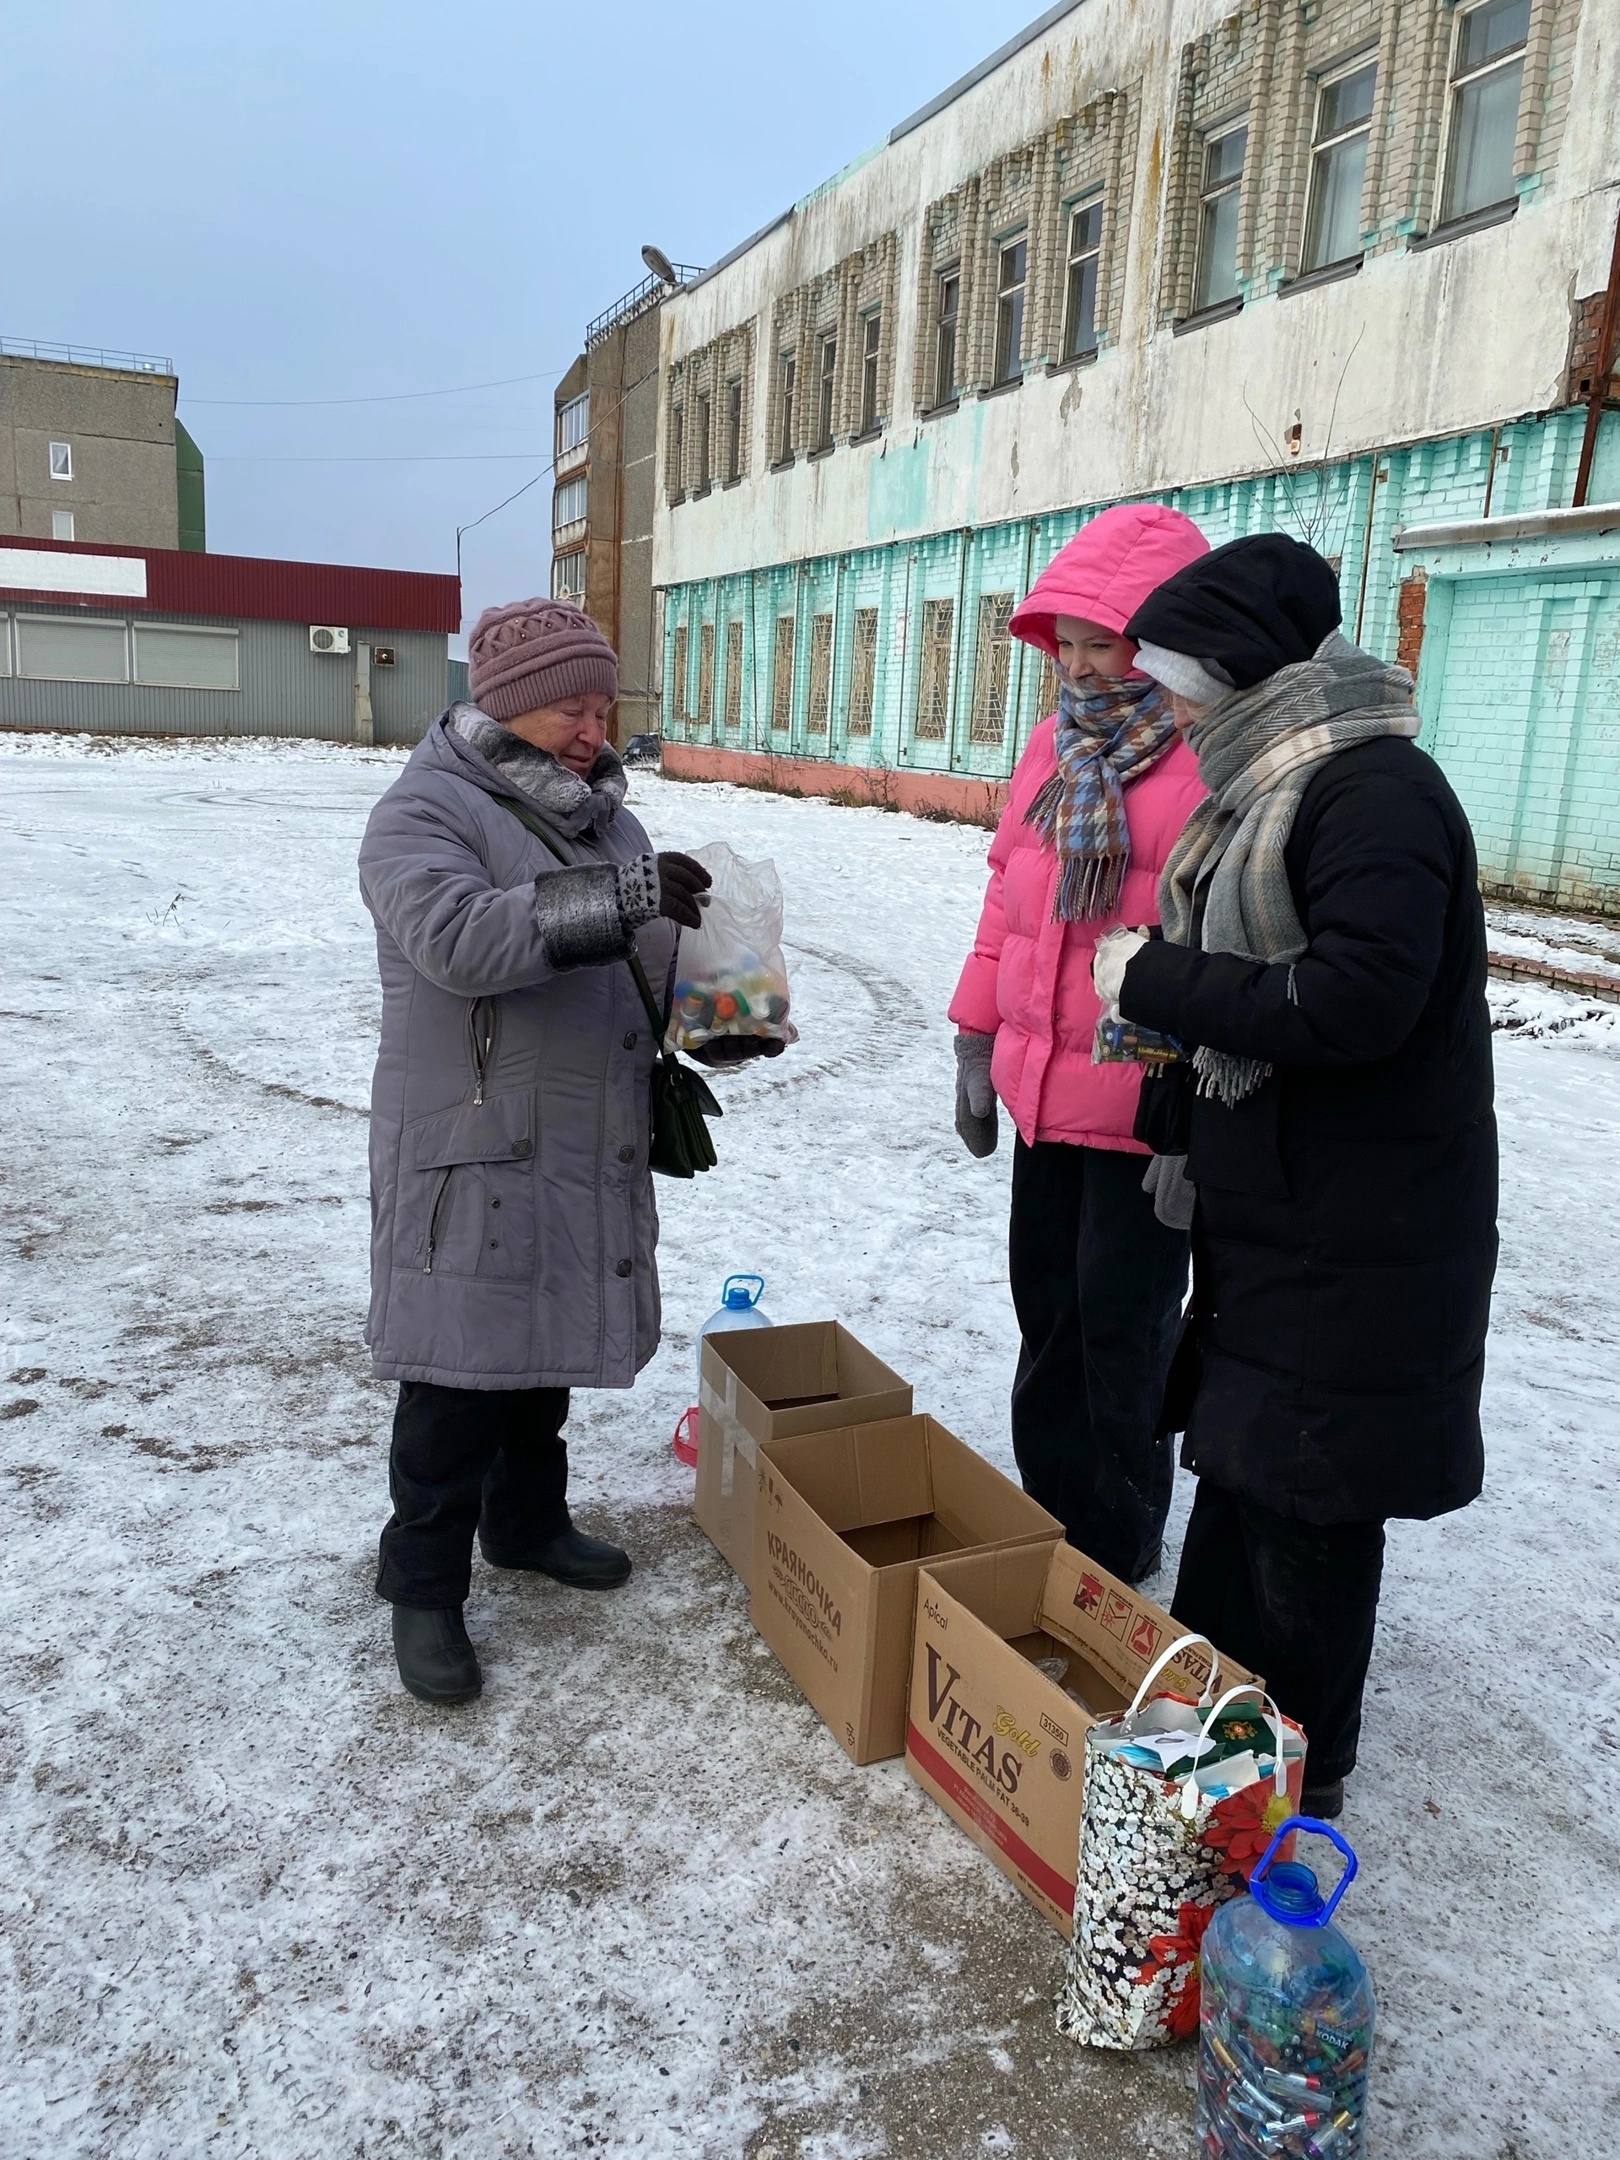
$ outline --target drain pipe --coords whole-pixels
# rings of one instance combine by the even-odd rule
[[[1360,644],[1365,613],[1376,500],[1380,480],[1388,477],[1381,465],[1383,451],[1374,451],[1371,465],[1368,506],[1364,534],[1362,561],[1360,567],[1356,616],[1355,643]]]
[[[1599,431],[1615,363],[1617,338],[1620,334],[1620,217],[1617,217],[1614,245],[1593,373],[1589,385],[1586,418],[1571,507],[1586,506]]]

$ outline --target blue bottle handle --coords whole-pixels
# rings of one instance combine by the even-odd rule
[[[726,1303],[728,1294],[733,1284],[754,1284],[758,1286],[753,1295],[749,1300],[749,1310],[758,1304],[766,1286],[764,1278],[756,1274],[735,1274],[726,1278],[722,1286],[721,1301],[723,1307]]]
[[[1279,1826],[1265,1852],[1250,1876],[1249,1887],[1266,1911],[1273,1911],[1260,1888],[1281,1843],[1293,1832],[1303,1830],[1324,1836],[1337,1847],[1347,1864],[1344,1872],[1319,1913],[1308,1917],[1287,1914],[1288,1924],[1321,1927],[1328,1923],[1359,1867],[1357,1857],[1346,1839],[1326,1821],[1300,1814],[1289,1817]],[[1273,1913],[1273,1917],[1282,1918],[1286,1916]]]

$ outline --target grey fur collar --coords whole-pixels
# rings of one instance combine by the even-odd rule
[[[530,799],[564,834],[573,835],[610,823],[626,797],[626,779],[620,758],[612,748],[605,745],[586,780],[570,770],[554,756],[527,743],[473,704],[462,702],[453,706],[445,717],[449,730],[493,767],[505,787]]]

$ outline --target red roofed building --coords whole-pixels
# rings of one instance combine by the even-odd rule
[[[220,555],[194,551],[63,543],[0,534],[0,727],[139,734],[272,735],[385,743],[414,743],[447,701],[447,640],[460,626],[460,586],[453,576]]]

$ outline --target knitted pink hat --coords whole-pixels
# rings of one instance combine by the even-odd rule
[[[489,717],[505,722],[572,696],[596,692],[616,698],[618,685],[617,659],[612,646],[587,614],[566,602],[539,596],[483,611],[469,638],[469,692],[474,703]]]

